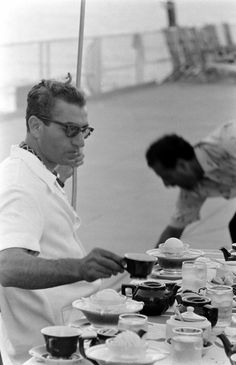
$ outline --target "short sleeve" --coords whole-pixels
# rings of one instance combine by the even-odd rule
[[[176,205],[175,210],[171,218],[171,220],[169,224],[173,227],[180,228],[184,228],[189,224],[200,219],[200,210],[203,204],[206,199],[206,196],[202,196],[199,194],[193,191],[189,191],[182,189],[181,189],[178,197]]]
[[[36,200],[33,195],[18,187],[10,187],[12,188],[0,191],[0,250],[8,248],[25,248],[34,251],[40,252],[39,242],[43,231],[43,218]]]

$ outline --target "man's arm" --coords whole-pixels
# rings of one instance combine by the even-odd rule
[[[64,259],[47,259],[31,254],[30,251],[20,248],[9,248],[0,252],[0,284],[5,287],[16,287],[24,289],[44,289],[61,285],[68,284],[83,280],[91,282],[100,278],[108,278],[111,276],[124,271],[124,259],[109,251],[98,248],[93,249],[90,253],[83,258],[79,259],[66,258]]]
[[[180,238],[184,230],[184,228],[178,228],[168,225],[164,230],[161,235],[157,243],[156,247],[158,248],[160,244],[165,242],[168,238],[173,237]]]

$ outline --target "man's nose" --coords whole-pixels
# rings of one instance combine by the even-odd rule
[[[83,133],[78,133],[77,135],[71,138],[71,140],[72,144],[77,146],[80,147],[84,147],[85,143],[84,142],[84,138]]]

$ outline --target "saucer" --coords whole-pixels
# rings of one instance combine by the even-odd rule
[[[81,311],[87,319],[87,321],[91,323],[94,327],[115,326],[117,325],[119,319],[119,315],[123,313],[133,313],[138,312],[143,309],[144,303],[140,301],[136,301],[132,299],[127,298],[124,304],[114,306],[110,306],[105,308],[98,306],[91,305],[89,298],[81,298],[76,300],[72,304],[73,307]]]
[[[214,342],[208,341],[207,345],[203,346],[202,351],[202,357],[204,357],[213,347],[214,349],[215,344]],[[167,341],[166,339],[166,342],[170,348],[171,344],[171,339],[170,337]]]
[[[146,351],[146,352],[143,357],[129,358],[127,358],[121,355],[119,357],[111,352],[104,343],[103,345],[98,345],[91,347],[86,350],[86,356],[91,359],[93,360],[97,360],[102,365],[108,364],[113,365],[151,365],[155,363],[157,361],[164,359],[169,354],[165,353],[158,353],[155,349],[149,348]]]
[[[82,356],[78,353],[76,353],[72,354],[71,358],[67,359],[57,358],[52,358],[48,357],[50,356],[46,349],[46,346],[44,345],[40,346],[36,346],[29,350],[29,354],[33,357],[46,364],[51,365],[78,365],[81,360],[82,360]]]
[[[168,272],[168,273],[166,272],[162,269],[158,268],[154,268],[151,274],[151,277],[155,278],[171,280],[177,280],[182,279],[182,273],[180,272],[174,272],[172,273]]]

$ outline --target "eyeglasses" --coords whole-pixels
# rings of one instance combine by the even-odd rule
[[[71,138],[76,136],[80,133],[82,134],[84,139],[85,139],[90,136],[93,131],[94,131],[94,128],[89,126],[81,127],[75,124],[70,122],[66,123],[64,123],[57,121],[53,120],[49,120],[50,123],[53,123],[59,125],[63,128],[64,131],[66,136]]]

